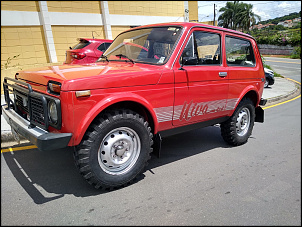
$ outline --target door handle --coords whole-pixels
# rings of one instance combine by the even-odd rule
[[[227,72],[219,72],[219,76],[222,77],[226,77],[227,76]]]

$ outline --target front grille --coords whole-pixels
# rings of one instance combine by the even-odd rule
[[[31,126],[38,126],[46,130],[47,130],[49,125],[53,126],[54,128],[61,129],[61,113],[60,100],[51,96],[36,92],[33,91],[30,84],[20,81],[5,77],[3,85],[4,89],[5,100],[9,108],[13,107],[16,112],[25,119],[30,121]],[[53,101],[56,103],[59,115],[58,118],[58,122],[54,123],[51,122],[48,117],[48,102]],[[9,96],[9,92],[14,95],[13,101]],[[15,84],[10,84],[6,82],[9,80],[15,82]]]
[[[24,102],[25,97],[27,97],[27,94],[23,93],[20,92],[16,90],[16,105],[19,109],[20,110],[24,113],[27,114],[29,114],[28,107],[28,100],[26,100],[26,105]]]
[[[45,121],[44,117],[45,113],[44,112],[43,105],[42,101],[36,98],[32,97],[31,100],[31,109],[32,117],[33,121],[34,121],[39,124],[44,125],[45,125]]]

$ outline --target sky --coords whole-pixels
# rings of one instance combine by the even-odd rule
[[[253,12],[261,17],[261,21],[272,19],[290,14],[291,13],[297,12],[301,11],[301,1],[239,1],[253,5]],[[227,1],[198,1],[198,13],[199,21],[213,21],[214,17],[214,3],[216,7],[216,14],[215,18],[216,22],[220,14],[219,9],[225,6]]]

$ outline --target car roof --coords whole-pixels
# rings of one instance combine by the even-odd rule
[[[192,22],[169,22],[167,23],[161,23],[145,25],[137,27],[127,30],[128,31],[137,29],[142,28],[154,27],[161,26],[180,26],[188,29],[188,30],[192,28],[193,27],[201,27],[210,29],[223,31],[232,33],[248,37],[254,39],[251,35],[238,31],[226,28],[210,25],[200,23]]]
[[[85,40],[91,42],[100,42],[98,43],[108,42],[112,43],[113,41],[114,40],[106,39],[100,39],[86,38],[79,38],[77,39],[78,41]]]

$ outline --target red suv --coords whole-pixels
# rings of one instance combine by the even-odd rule
[[[226,143],[236,146],[246,143],[251,135],[255,122],[264,122],[264,111],[260,105],[265,105],[266,101],[262,96],[265,80],[265,75],[260,53],[254,38],[247,34],[232,30],[198,23],[174,22],[141,26],[123,32],[116,37],[114,41],[96,63],[88,65],[66,65],[46,67],[33,70],[18,71],[14,79],[5,77],[3,85],[6,103],[1,109],[6,120],[12,127],[17,139],[18,133],[35,144],[40,150],[47,151],[73,146],[75,163],[83,177],[96,188],[111,189],[131,183],[138,174],[142,173],[150,158],[150,153],[155,152],[159,155],[161,142],[161,138],[194,129],[220,124],[221,134]],[[257,140],[261,135],[256,132],[252,140]]]
[[[96,62],[96,61],[111,44],[113,40],[103,39],[93,39],[79,38],[79,43],[77,44],[73,47],[66,51],[66,59],[65,64],[83,64],[92,63]]]

